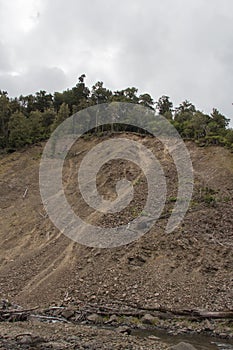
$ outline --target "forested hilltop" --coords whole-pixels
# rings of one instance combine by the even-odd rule
[[[225,146],[233,149],[233,129],[228,128],[229,120],[216,109],[214,108],[210,115],[206,114],[199,110],[190,102],[186,100],[177,107],[173,107],[173,104],[168,96],[162,96],[156,103],[148,93],[138,95],[138,89],[133,87],[118,91],[112,91],[104,87],[103,82],[98,82],[90,89],[85,83],[85,73],[79,77],[78,82],[75,87],[64,91],[51,94],[41,90],[34,95],[20,96],[17,98],[9,98],[7,91],[0,91],[0,149],[7,151],[11,151],[49,138],[50,134],[60,123],[73,114],[83,109],[93,105],[112,102],[125,102],[139,104],[154,110],[169,119],[184,139],[188,139],[195,140],[199,145],[212,144],[216,144]]]

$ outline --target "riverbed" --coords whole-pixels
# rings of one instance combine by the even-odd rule
[[[233,340],[223,339],[201,335],[185,334],[181,334],[177,335],[169,334],[169,332],[161,330],[142,330],[136,329],[138,330],[133,330],[132,335],[140,337],[150,337],[152,336],[157,337],[168,344],[173,345],[178,344],[181,342],[186,342],[193,345],[196,349],[201,350],[233,350]]]

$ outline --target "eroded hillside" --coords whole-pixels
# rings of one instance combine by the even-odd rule
[[[7,155],[2,155],[0,159],[0,214],[1,218],[0,227],[1,246],[0,251],[0,298],[12,300],[21,305],[46,305],[67,298],[77,300],[117,300],[151,306],[160,305],[168,307],[201,308],[212,310],[233,309],[233,193],[233,154],[221,147],[200,148],[191,142],[186,144],[190,152],[193,164],[195,177],[195,188],[189,210],[183,222],[176,231],[168,235],[164,230],[167,220],[166,214],[158,221],[148,233],[135,242],[119,248],[101,249],[86,247],[73,242],[58,231],[47,216],[43,208],[39,190],[39,164],[44,145],[39,145]],[[143,208],[147,187],[143,173],[132,163],[112,161],[102,168],[97,180],[98,189],[106,199],[115,198],[115,181],[124,176],[134,184],[135,198],[128,208],[119,215],[101,215],[88,207],[84,202],[77,190],[77,174],[79,165],[86,152],[102,140],[93,137],[87,140],[82,139],[71,150],[64,165],[64,185],[67,197],[74,210],[87,221],[108,227],[119,224],[125,224],[138,215]],[[141,143],[152,150],[163,166],[167,182],[168,193],[164,213],[171,213],[177,194],[177,175],[175,166],[170,156],[159,142],[152,138],[125,134],[124,136]]]

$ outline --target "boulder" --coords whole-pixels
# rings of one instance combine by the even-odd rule
[[[68,320],[74,316],[75,315],[75,311],[71,309],[66,309],[64,310],[63,310],[61,315],[66,319]]]
[[[117,328],[116,327],[116,332],[124,334],[128,334],[128,336],[131,332],[131,329],[129,327],[125,326],[121,326]]]
[[[113,314],[113,315],[110,316],[109,320],[108,320],[104,323],[109,323],[109,324],[113,323],[117,323],[118,321],[118,317],[117,316]]]
[[[156,322],[156,318],[149,314],[145,314],[141,319],[141,321],[143,324],[154,325]]]
[[[87,320],[94,323],[101,323],[102,321],[102,317],[97,314],[91,314],[87,316]]]

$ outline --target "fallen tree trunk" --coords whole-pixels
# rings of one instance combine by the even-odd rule
[[[197,316],[201,318],[216,319],[228,319],[226,318],[232,319],[233,317],[233,311],[214,311],[198,310],[194,310],[193,313],[194,316]]]
[[[149,312],[153,316],[159,317],[162,316],[167,315],[167,318],[176,316],[193,317],[197,319],[233,319],[233,310],[219,311],[211,311],[200,309],[173,309],[162,306],[156,307],[148,307],[138,306],[126,305],[117,307],[115,306],[113,307],[106,305],[89,304],[85,307],[82,307],[81,310],[82,312],[91,313],[96,313],[103,316],[113,315],[120,316],[127,316],[140,317],[146,313],[144,312]]]

